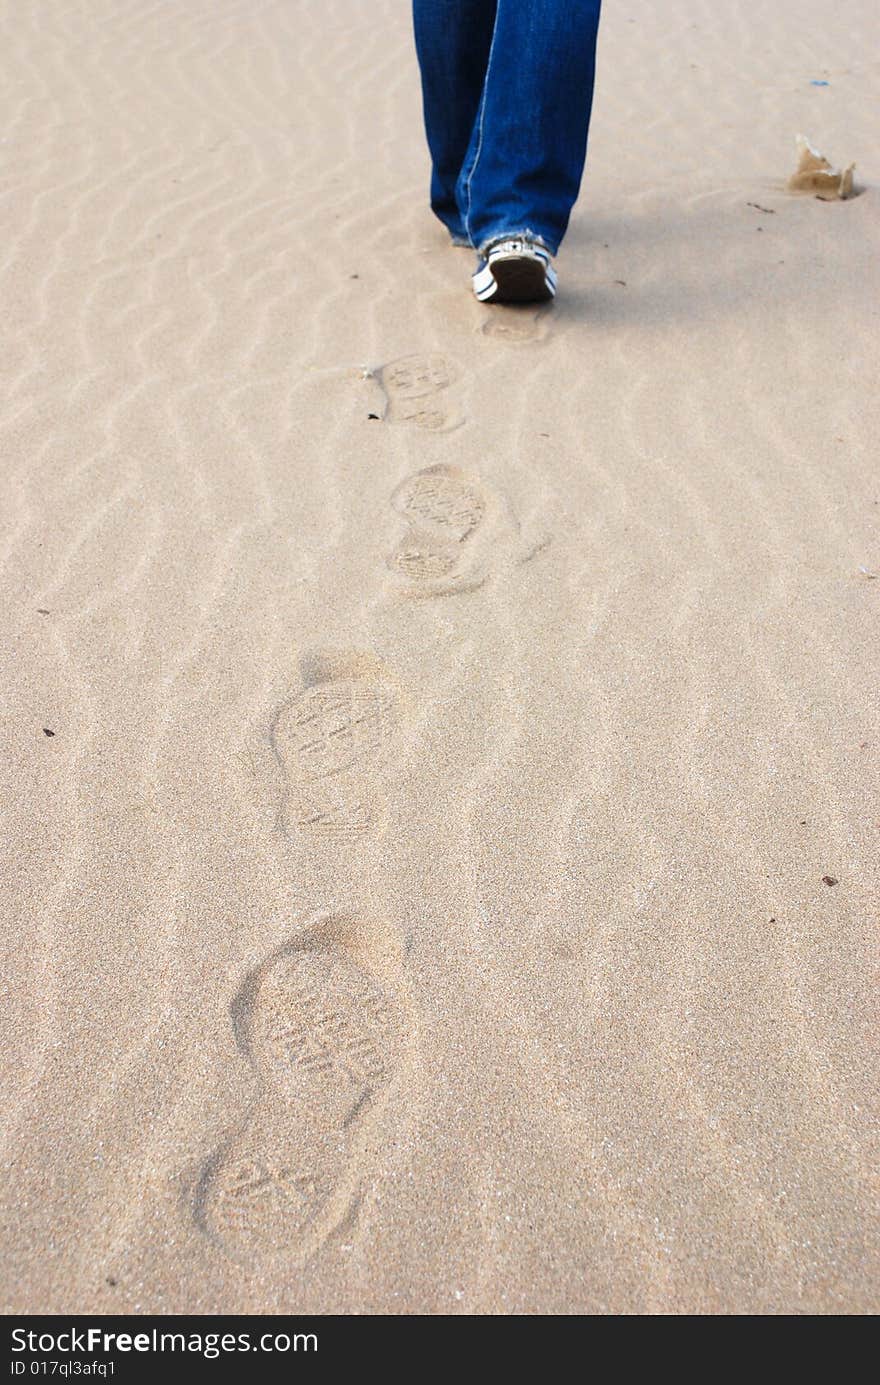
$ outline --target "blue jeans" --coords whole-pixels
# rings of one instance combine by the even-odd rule
[[[457,240],[464,240],[480,250],[495,240],[528,233],[541,240],[554,255],[565,232],[583,173],[592,100],[600,0],[413,0],[416,47],[421,72],[426,133],[432,162],[431,207]]]

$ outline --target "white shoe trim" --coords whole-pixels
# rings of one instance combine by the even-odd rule
[[[489,264],[496,260],[510,258],[538,260],[548,268],[550,264],[550,256],[543,246],[536,243],[516,238],[493,244],[488,250],[486,258]]]
[[[488,262],[472,276],[473,291],[478,300],[485,301],[491,298],[497,291],[498,286]]]

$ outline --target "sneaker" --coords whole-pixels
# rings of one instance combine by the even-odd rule
[[[541,242],[520,238],[495,242],[489,247],[485,257],[480,262],[472,278],[474,294],[479,301],[500,303],[545,301],[553,298],[556,293],[557,277],[551,265],[549,253]]]

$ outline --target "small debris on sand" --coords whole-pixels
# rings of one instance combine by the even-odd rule
[[[797,193],[812,193],[821,200],[841,200],[851,197],[853,193],[853,172],[856,164],[851,164],[842,170],[835,170],[829,162],[803,134],[796,136],[799,159],[796,171],[788,180],[787,191]]]

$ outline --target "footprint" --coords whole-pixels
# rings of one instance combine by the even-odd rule
[[[387,807],[384,800],[365,796],[358,798],[356,787],[346,784],[340,792],[332,784],[313,789],[302,786],[291,786],[286,798],[285,826],[287,831],[296,830],[345,842],[382,831],[387,824]]]
[[[499,305],[491,310],[478,329],[482,335],[513,344],[525,343],[543,339],[549,330],[550,314],[546,308],[536,309]]]
[[[233,1135],[205,1165],[194,1197],[194,1218],[203,1232],[237,1262],[252,1269],[300,1260],[313,1253],[344,1220],[356,1214],[359,1187],[367,1173],[376,1174],[372,1156],[389,1116],[389,1104],[397,1079],[405,1072],[412,1043],[412,1020],[400,986],[400,960],[388,925],[343,916],[322,921],[297,941],[283,946],[247,977],[230,1009],[236,1040],[259,1076],[260,1090],[243,1128]]]
[[[439,354],[405,356],[371,373],[383,390],[387,403],[386,418],[393,423],[404,422],[429,431],[446,431],[459,425],[463,420],[455,410],[448,393],[458,377],[450,363]]]
[[[397,728],[400,710],[398,690],[382,663],[368,655],[343,652],[318,654],[303,662],[304,690],[280,707],[271,726],[271,744],[285,779],[280,818],[286,834],[296,830],[342,838],[357,838],[384,826],[387,805],[374,767]]]
[[[469,537],[481,524],[486,512],[486,499],[482,488],[459,468],[441,464],[423,470],[408,478],[399,485],[392,496],[392,503],[399,512],[442,539],[460,543]]]
[[[407,522],[407,532],[388,559],[388,565],[399,581],[404,594],[414,596],[446,595],[474,589],[484,582],[489,570],[488,556],[490,507],[488,492],[476,481],[458,468],[440,464],[423,470],[404,480],[391,496],[391,504]]]

